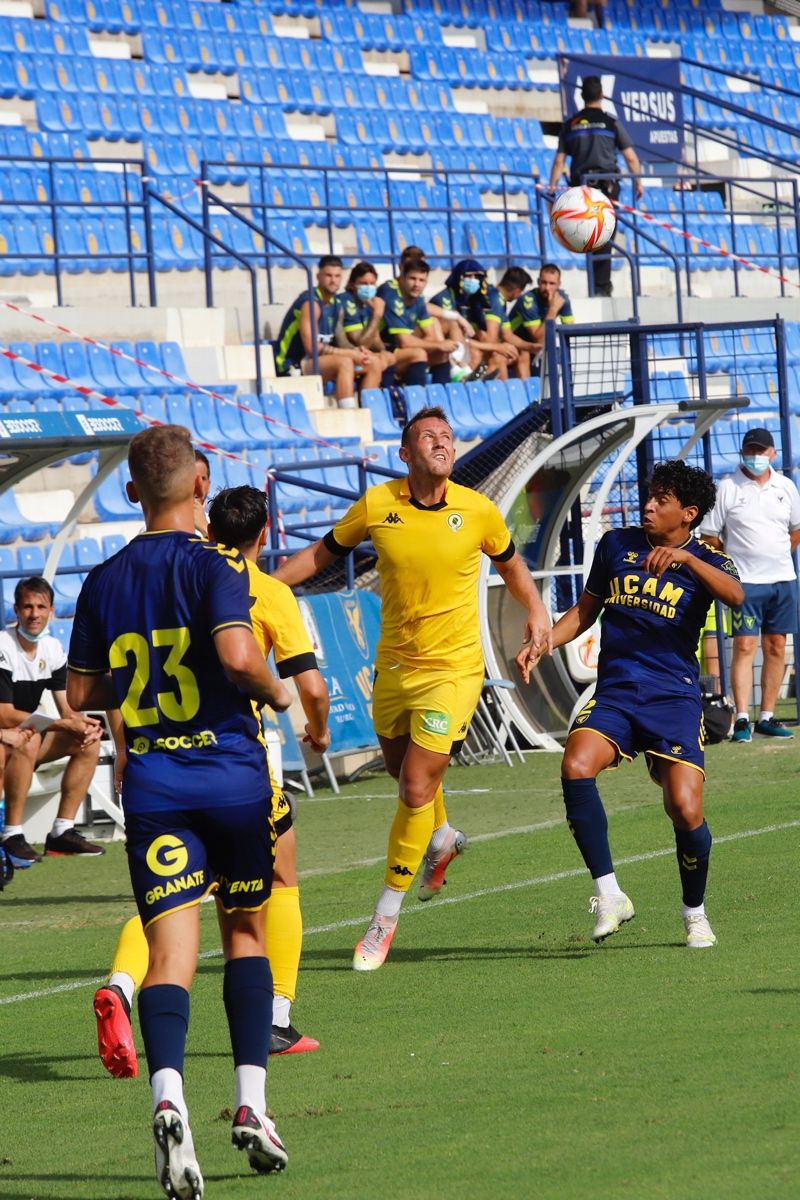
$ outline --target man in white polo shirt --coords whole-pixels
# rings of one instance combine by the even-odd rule
[[[761,712],[754,731],[764,736],[788,738],[794,736],[773,714],[784,671],[787,634],[796,632],[798,609],[797,583],[792,553],[800,541],[800,495],[794,483],[772,468],[776,453],[773,437],[765,427],[747,430],[741,446],[741,464],[719,484],[715,506],[703,522],[701,535],[711,546],[722,547],[735,560],[745,593],[744,605],[733,611],[732,685],[737,713],[731,740],[738,742],[752,741],[749,714],[754,659],[760,630],[762,643]]]

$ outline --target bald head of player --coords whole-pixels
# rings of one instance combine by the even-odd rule
[[[195,494],[201,495],[201,484],[197,477],[195,454],[188,429],[174,424],[150,427],[136,435],[129,444],[128,463],[132,480],[126,486],[127,495],[132,502],[141,504],[148,529],[177,529],[194,532],[193,503]]]

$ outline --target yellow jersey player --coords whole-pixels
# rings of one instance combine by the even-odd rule
[[[251,700],[285,710],[291,701],[286,687],[272,676],[252,632],[247,568],[239,553],[198,538],[194,530],[195,460],[187,429],[168,425],[143,430],[130,441],[128,495],[143,508],[147,531],[89,574],[79,596],[69,654],[67,696],[72,709],[119,709],[128,750],[123,785],[127,854],[133,891],[149,945],[149,966],[137,1001],[151,1084],[157,1178],[167,1196],[200,1200],[204,1184],[193,1146],[183,1085],[190,988],[196,967],[200,933],[199,904],[214,887],[225,962],[223,996],[233,1052],[235,1089],[232,1144],[247,1151],[252,1168],[265,1173],[284,1169],[288,1156],[266,1111],[266,1075],[273,982],[265,953],[262,909],[270,894],[273,860],[270,827],[271,793]]]
[[[260,571],[256,561],[266,539],[268,512],[265,494],[250,486],[223,490],[214,497],[209,514],[211,540],[239,550],[247,565],[251,603],[250,615],[256,639],[265,658],[274,650],[278,674],[283,679],[294,679],[307,720],[305,741],[319,754],[331,743],[327,725],[329,704],[328,693],[296,601],[288,587]],[[291,1023],[291,1006],[295,998],[302,943],[302,922],[296,866],[296,844],[290,804],[270,769],[272,792],[272,822],[277,839],[272,893],[264,910],[265,942],[272,971],[274,994],[270,1054],[302,1053],[318,1049],[319,1041],[300,1034]],[[117,944],[108,981],[94,996],[100,1058],[109,1073],[118,1078],[136,1076],[138,1067],[130,1021],[131,1001],[147,970],[149,954],[139,915],[126,922]]]
[[[455,455],[453,433],[443,410],[437,407],[420,410],[403,429],[400,457],[408,465],[408,476],[370,488],[323,539],[289,559],[275,574],[287,583],[296,584],[336,561],[370,536],[377,552],[382,598],[381,635],[376,656],[373,716],[387,770],[399,783],[399,803],[390,834],[384,886],[365,935],[356,946],[353,969],[370,972],[383,964],[394,936],[403,899],[424,857],[419,897],[425,901],[440,892],[449,862],[466,847],[466,837],[447,822],[442,783],[451,756],[464,740],[484,683],[484,664],[479,632],[478,579],[482,553],[489,556],[512,594],[526,612],[525,636],[541,653],[549,647],[550,623],[536,588],[496,507],[485,496],[450,481]]]

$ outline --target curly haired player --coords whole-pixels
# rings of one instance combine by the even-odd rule
[[[568,736],[562,766],[562,785],[568,823],[596,887],[590,906],[597,919],[591,936],[599,943],[634,917],[634,906],[617,884],[608,839],[608,823],[596,783],[598,773],[644,752],[652,781],[661,786],[665,810],[674,825],[687,945],[692,948],[708,948],[717,943],[705,913],[704,898],[712,839],[703,814],[704,755],[697,643],[712,600],[731,606],[741,604],[743,592],[733,560],[693,537],[692,531],[713,505],[716,488],[708,473],[677,460],[655,466],[640,526],[609,531],[601,538],[581,597],[553,627],[553,647],[563,645],[587,630],[603,612],[601,648],[595,695],[577,715]],[[525,644],[516,659],[525,682],[539,657],[537,649]]]

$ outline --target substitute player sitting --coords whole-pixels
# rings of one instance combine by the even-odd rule
[[[218,492],[209,510],[211,539],[240,551],[247,564],[254,635],[265,658],[274,650],[279,677],[294,679],[307,720],[305,740],[319,754],[331,743],[327,724],[329,704],[328,692],[295,599],[288,587],[259,570],[257,559],[265,543],[268,512],[265,494],[247,485]],[[296,843],[290,804],[270,768],[270,779],[273,792],[272,819],[277,839],[272,895],[264,908],[265,938],[273,977],[274,993],[270,1054],[302,1053],[319,1049],[319,1042],[298,1032],[291,1023],[291,1007],[295,998],[302,943],[302,922],[296,864]],[[149,951],[139,915],[126,922],[117,944],[108,983],[96,991],[93,1004],[96,1017],[100,1059],[110,1074],[119,1078],[136,1076],[138,1067],[130,1020],[133,995],[148,970]],[[124,768],[124,749],[117,759],[117,774]]]
[[[147,530],[111,559],[91,571],[79,595],[69,655],[67,698],[73,709],[120,709],[128,750],[122,790],[128,859],[133,891],[149,944],[149,967],[137,1002],[153,1097],[157,1177],[167,1197],[198,1200],[203,1191],[183,1090],[184,1057],[189,1018],[189,990],[196,966],[200,933],[199,904],[214,887],[225,960],[223,995],[233,1051],[235,1082],[234,1146],[247,1150],[251,1166],[260,1173],[283,1169],[288,1158],[266,1109],[266,1073],[273,985],[265,951],[262,909],[270,894],[274,837],[270,830],[271,793],[251,700],[285,710],[291,701],[286,687],[272,676],[252,632],[247,565],[238,553],[205,541],[194,533],[193,497],[200,492],[188,430],[167,424],[140,432],[130,441],[128,496],[142,505]]]
[[[484,674],[478,615],[478,580],[482,553],[487,555],[526,614],[525,633],[540,654],[548,647],[550,623],[538,593],[497,508],[484,495],[450,481],[455,456],[453,433],[442,408],[421,409],[403,429],[400,457],[408,466],[408,477],[370,487],[323,539],[289,559],[275,574],[289,584],[297,584],[350,552],[369,536],[376,548],[382,591],[381,635],[376,656],[373,719],[388,772],[399,781],[399,802],[390,835],[384,886],[365,934],[356,947],[352,966],[358,971],[373,971],[384,963],[395,933],[402,902],[425,856],[419,896],[425,901],[440,892],[449,862],[466,847],[466,837],[447,822],[442,783],[450,758],[463,742],[482,690]]]
[[[704,949],[717,943],[703,907],[712,839],[703,814],[704,757],[697,645],[712,600],[731,606],[740,605],[743,592],[734,563],[728,556],[698,540],[691,533],[714,504],[715,486],[709,475],[678,460],[655,466],[641,527],[611,530],[601,537],[581,599],[561,617],[553,629],[553,647],[564,645],[592,626],[602,611],[602,633],[596,692],[574,721],[567,740],[561,771],[567,821],[596,887],[590,908],[597,919],[591,936],[599,943],[634,917],[634,906],[618,885],[609,847],[607,819],[595,781],[598,773],[644,752],[651,778],[662,790],[664,807],[674,826],[687,946]],[[534,646],[523,646],[516,660],[525,682],[540,653]]]

